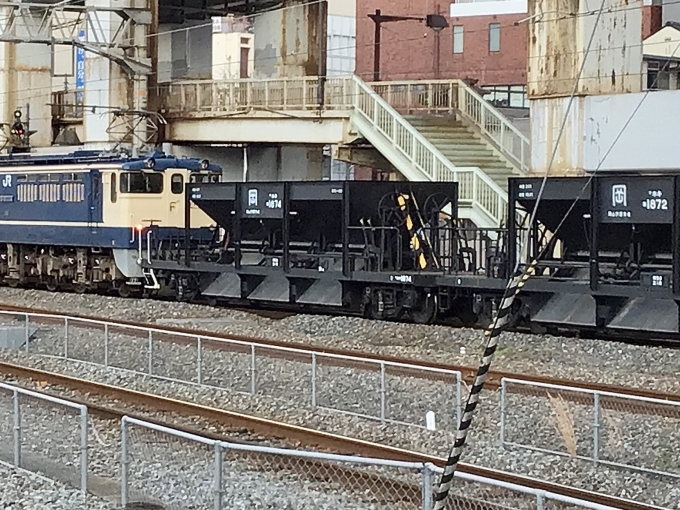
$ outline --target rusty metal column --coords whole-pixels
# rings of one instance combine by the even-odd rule
[[[148,47],[150,43],[151,39],[156,40],[155,32],[150,38],[153,28],[145,25],[134,24],[132,28],[135,44],[136,58],[139,60],[145,60],[149,55]],[[149,77],[137,74],[133,77],[134,109],[138,112],[144,112],[148,110],[149,81]],[[146,143],[148,134],[147,123],[144,116],[135,119],[134,132],[134,145],[142,145]],[[141,0],[140,5],[134,5],[143,8],[153,10],[153,5],[158,5],[158,0]],[[152,77],[156,77],[153,73],[157,63],[152,62]],[[137,4],[140,0],[136,0],[133,4]],[[133,150],[137,149],[137,146],[133,146]]]
[[[318,48],[318,67],[317,71],[318,75],[317,102],[320,111],[324,109],[325,103],[325,89],[327,74],[327,49],[328,27],[328,4],[326,0],[322,0],[318,6],[318,24],[317,28]]]
[[[149,7],[151,14],[151,23],[148,29],[147,36],[147,50],[151,63],[151,73],[148,77],[147,83],[148,91],[148,96],[147,107],[149,111],[156,112],[160,109],[160,99],[158,95],[158,47],[159,43],[158,39],[159,25],[159,0],[149,0]],[[156,141],[160,144],[160,139]]]

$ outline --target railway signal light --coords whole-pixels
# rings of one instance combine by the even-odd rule
[[[11,134],[17,136],[22,137],[27,133],[21,120],[22,114],[20,110],[16,110],[14,113],[15,120],[11,127],[10,132]]]
[[[8,152],[9,154],[20,153],[25,153],[30,151],[29,138],[37,132],[29,129],[28,121],[24,123],[22,120],[22,110],[16,109],[13,114],[14,120],[9,129],[9,145]],[[26,106],[27,117],[29,105]]]

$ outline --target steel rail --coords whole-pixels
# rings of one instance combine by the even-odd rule
[[[0,362],[0,373],[20,379],[29,379],[67,388],[89,395],[97,395],[129,403],[134,406],[147,406],[157,411],[175,413],[188,416],[198,416],[221,424],[236,431],[247,431],[253,434],[274,439],[284,439],[305,446],[336,453],[409,462],[429,463],[442,467],[447,459],[435,456],[307,428],[170,398],[42,370],[4,362]],[[625,510],[658,510],[659,507],[529,477],[462,463],[459,470],[464,473],[544,491],[597,504]],[[118,418],[122,411],[108,408],[98,405],[91,405],[94,412]],[[210,437],[206,432],[200,430],[200,434]],[[141,416],[142,420],[154,422]]]
[[[2,304],[0,311],[23,313],[42,314],[59,318],[66,317],[90,322],[94,327],[98,322],[101,327],[105,323],[143,330],[144,336],[149,329],[163,333],[185,335],[195,338],[200,336],[204,346],[225,347],[219,340],[256,344],[264,348],[269,347],[282,350],[280,357],[295,357],[295,353],[314,353],[336,358],[337,365],[344,359],[356,366],[361,359],[374,362],[385,362],[399,366],[399,371],[423,378],[423,373],[414,369],[460,372],[464,381],[470,382],[474,379],[477,369],[473,367],[385,355],[353,350],[319,346],[234,334],[171,326],[159,324],[105,318],[80,314],[66,314],[40,308],[6,305]],[[515,379],[542,385],[568,386],[572,388],[603,393],[616,393],[628,396],[670,401],[680,403],[680,393],[664,393],[653,390],[574,380],[569,380],[547,376],[527,374],[519,374],[507,371],[491,370],[488,375],[487,387],[500,388],[502,379]],[[274,351],[270,351],[267,356],[275,358]],[[78,323],[78,327],[86,327],[86,322]]]

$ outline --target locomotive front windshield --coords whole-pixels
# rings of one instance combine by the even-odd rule
[[[192,174],[190,178],[190,183],[216,183],[220,182],[221,174],[209,174],[201,173],[199,174]]]
[[[120,193],[134,193],[159,194],[163,192],[163,175],[159,173],[135,172],[125,172],[120,174]]]

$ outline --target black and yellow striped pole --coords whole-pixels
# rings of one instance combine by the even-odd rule
[[[480,395],[498,345],[498,337],[502,331],[510,323],[510,310],[517,296],[526,283],[535,274],[538,259],[534,259],[523,273],[511,278],[504,292],[502,301],[495,318],[491,325],[484,331],[487,342],[480,365],[471,388],[457,433],[455,442],[451,451],[434,497],[435,503],[434,510],[443,510],[453,481],[455,472],[461,456],[472,421],[474,412],[479,402]]]

